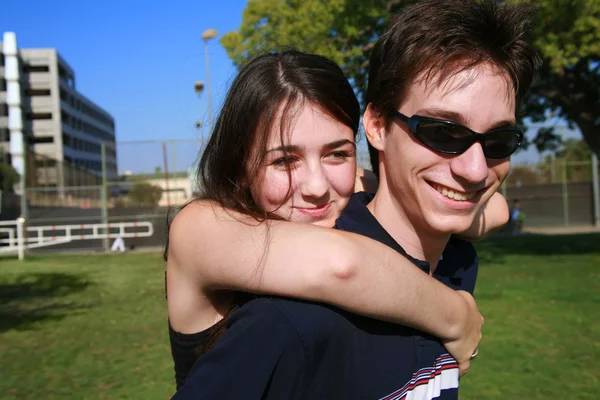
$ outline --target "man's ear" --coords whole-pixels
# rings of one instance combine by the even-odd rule
[[[365,133],[367,139],[372,146],[379,151],[383,151],[386,134],[386,122],[384,116],[376,110],[373,107],[371,103],[369,103],[364,114],[362,119]]]

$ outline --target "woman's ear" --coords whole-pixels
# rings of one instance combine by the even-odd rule
[[[386,121],[383,115],[374,109],[371,103],[369,103],[364,114],[362,119],[366,137],[370,144],[376,149],[381,151],[384,149],[384,145],[386,134]]]

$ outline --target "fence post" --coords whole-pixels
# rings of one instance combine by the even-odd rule
[[[592,180],[593,192],[594,214],[594,224],[596,227],[600,227],[600,201],[599,178],[599,173],[598,157],[596,153],[592,150]]]
[[[102,180],[101,191],[101,199],[102,223],[105,228],[105,236],[103,239],[103,246],[105,251],[108,252],[110,248],[109,245],[109,240],[108,236],[109,232],[108,223],[107,190],[106,153],[106,142],[102,142],[101,145]]]
[[[569,209],[568,194],[567,171],[567,160],[563,158],[562,162],[563,166],[561,175],[562,184],[563,212],[564,226],[569,226]]]
[[[167,151],[166,142],[162,142],[163,158],[164,166],[165,188],[165,189],[167,196],[167,207],[169,207],[170,209],[171,203],[170,199],[169,178],[169,173],[168,162]]]
[[[172,159],[173,157],[172,164],[172,173],[175,179],[176,177],[177,170],[176,159],[176,141],[174,140],[170,143],[172,143]]]
[[[24,232],[24,224],[25,220],[22,216],[17,219],[17,240],[18,260],[23,262],[25,253]]]

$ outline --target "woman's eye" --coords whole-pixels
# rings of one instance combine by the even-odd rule
[[[342,161],[348,158],[350,158],[354,156],[354,151],[338,150],[339,151],[334,151],[328,154],[327,153],[327,158],[338,161]]]
[[[282,157],[277,159],[272,162],[272,165],[277,166],[284,166],[288,167],[289,166],[293,166],[297,160],[296,158],[292,157]]]
[[[338,151],[330,153],[330,156],[334,158],[346,158],[350,156],[350,155],[348,152],[344,151]]]

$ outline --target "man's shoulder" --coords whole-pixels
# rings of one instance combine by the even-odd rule
[[[283,325],[287,326],[289,332],[294,332],[304,343],[322,339],[332,333],[351,326],[346,312],[335,307],[319,303],[280,297],[258,297],[248,302],[232,315],[231,323],[235,323],[236,319],[243,315],[250,315],[258,320],[265,329],[270,329],[276,325],[280,330]]]
[[[464,290],[473,293],[478,272],[479,261],[475,248],[471,242],[452,236],[445,249],[441,260],[436,271],[437,275],[443,278],[442,281],[454,289]]]

